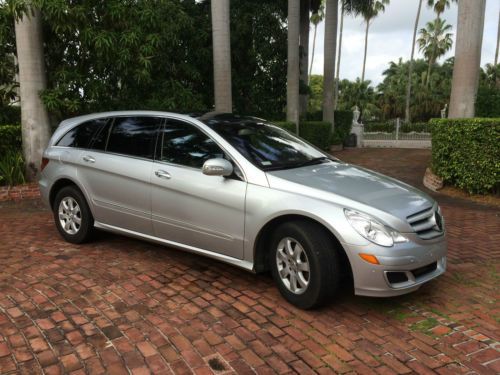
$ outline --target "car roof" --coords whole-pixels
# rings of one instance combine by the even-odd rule
[[[239,115],[231,113],[209,112],[197,117],[197,119],[209,125],[222,124],[238,124],[242,125],[247,124],[256,124],[267,123],[267,121],[258,117],[250,116]]]

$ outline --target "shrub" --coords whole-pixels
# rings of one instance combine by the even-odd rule
[[[335,126],[332,140],[332,144],[344,143],[350,134],[351,133],[353,117],[353,111],[346,111],[336,110],[334,116]]]
[[[395,127],[393,123],[388,123],[390,122],[381,123],[374,122],[370,123],[364,124],[364,132],[379,132],[392,133],[395,129]]]
[[[330,123],[326,122],[316,121],[301,121],[299,124],[299,135],[307,141],[311,143],[317,147],[323,149],[328,149],[330,145],[330,136],[331,128]],[[291,122],[282,121],[278,121],[273,123],[288,131],[295,134],[295,124]]]
[[[484,87],[480,87],[478,91],[475,107],[476,116],[481,117],[489,117],[496,118],[500,117],[500,89],[496,88]]]
[[[431,119],[432,147],[432,168],[435,173],[444,179],[444,181],[465,190],[470,193],[479,193],[498,192],[500,181],[500,118],[474,118],[470,119]]]
[[[11,149],[16,150],[20,150],[22,145],[21,126],[19,125],[0,125],[0,158]]]
[[[8,105],[10,106],[0,106],[0,124],[20,124],[21,122],[21,117],[20,106],[12,106]]]
[[[23,183],[25,183],[24,172],[24,161],[22,155],[22,153],[18,150],[11,149],[0,155],[0,185],[6,185],[11,186]]]

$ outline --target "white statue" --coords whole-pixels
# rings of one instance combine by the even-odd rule
[[[446,103],[444,108],[442,109],[441,110],[441,118],[446,118],[447,116],[446,117],[447,109],[447,103]]]
[[[353,124],[359,124],[358,120],[359,120],[360,115],[360,111],[357,105],[356,104],[353,108]]]

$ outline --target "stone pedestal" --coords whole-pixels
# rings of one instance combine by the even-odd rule
[[[362,147],[363,133],[364,131],[363,126],[364,128],[363,124],[357,123],[353,123],[351,133],[357,134],[356,135],[357,139],[357,143],[356,147]]]

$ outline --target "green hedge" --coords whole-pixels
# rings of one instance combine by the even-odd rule
[[[300,121],[299,128],[300,136],[309,142],[322,149],[327,150],[331,144],[342,144],[347,138],[351,132],[353,116],[352,111],[339,111],[335,111],[335,127],[333,135],[331,133],[330,123],[317,120]],[[272,121],[277,125],[295,134],[295,124],[290,122],[282,121]],[[321,111],[308,114],[307,119],[314,119],[321,118]]]
[[[481,117],[496,118],[500,117],[500,89],[496,88],[480,87],[478,91],[477,97],[475,105],[475,112],[476,116]]]
[[[431,119],[432,147],[432,168],[435,173],[444,179],[444,181],[465,190],[470,193],[481,193],[498,192],[500,185],[500,118],[474,118],[470,119]]]
[[[21,150],[22,142],[21,129],[21,125],[0,125],[0,157],[5,154],[10,150]]]
[[[335,127],[334,130],[333,139],[331,140],[332,144],[340,144],[344,143],[350,134],[352,129],[353,115],[353,111],[343,111],[337,110],[334,114]]]
[[[326,122],[316,121],[301,121],[299,124],[299,135],[306,140],[316,146],[320,148],[325,150],[329,148],[330,144],[330,136],[331,128],[330,123]],[[294,134],[296,129],[295,124],[291,122],[281,121],[275,121],[273,123]]]

